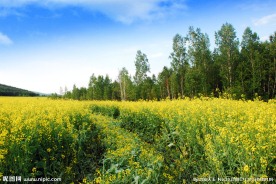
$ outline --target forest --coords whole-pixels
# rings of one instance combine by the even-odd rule
[[[22,89],[6,85],[2,84],[0,84],[0,96],[39,96],[39,94],[37,94],[37,93]]]
[[[253,31],[248,26],[244,31],[240,42],[237,36],[235,28],[229,23],[225,23],[221,27],[215,34],[215,48],[211,51],[209,36],[202,32],[200,28],[189,27],[188,33],[184,36],[177,34],[173,37],[172,48],[172,52],[168,57],[170,61],[170,66],[164,66],[158,75],[150,75],[150,64],[146,54],[139,49],[134,60],[135,68],[135,73],[133,77],[124,66],[119,71],[117,79],[113,81],[108,75],[105,76],[92,74],[87,88],[83,87],[79,88],[74,85],[72,92],[61,88],[61,93],[65,99],[88,100],[122,100],[135,101],[140,99],[149,100],[174,99],[188,97],[192,98],[200,96],[212,97],[227,96],[233,99],[253,99],[257,97],[265,101],[275,98],[276,92],[276,31],[271,35],[267,41],[261,41],[257,33]]]

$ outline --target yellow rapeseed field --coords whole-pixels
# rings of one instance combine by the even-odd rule
[[[215,178],[213,179],[232,177],[239,177],[252,179],[257,178],[275,179],[276,167],[276,104],[274,99],[268,102],[256,101],[240,101],[225,99],[217,99],[203,98],[205,99],[165,100],[160,102],[152,101],[128,102],[95,102],[95,105],[106,108],[114,107],[118,107],[120,111],[121,127],[128,129],[129,131],[137,133],[145,141],[149,141],[164,157],[164,168],[166,177],[172,177],[174,181],[180,182],[191,181],[195,178]]]
[[[45,98],[22,98],[0,97],[0,180],[5,176],[40,177],[51,177],[62,178],[62,183],[78,182],[86,183],[189,183],[204,178],[211,178],[215,181],[232,178],[261,178],[270,180],[275,179],[276,167],[276,101],[272,100],[268,102],[256,101],[237,101],[226,99],[213,99],[209,98],[176,100],[127,102],[53,100]]]
[[[39,177],[62,178],[63,183],[82,180],[87,173],[91,173],[95,170],[103,152],[103,149],[100,141],[101,139],[97,129],[91,121],[86,102],[80,103],[76,101],[55,101],[45,98],[17,98],[1,97],[0,100],[0,154],[0,178],[2,181],[2,176],[21,176],[22,178]]]

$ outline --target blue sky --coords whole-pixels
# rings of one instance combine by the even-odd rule
[[[45,93],[59,92],[59,88],[66,86],[70,90],[75,83],[78,87],[87,87],[89,78],[94,73],[103,75],[108,74],[111,78],[116,79],[119,69],[126,67],[133,76],[135,71],[134,64],[136,52],[140,50],[148,56],[152,74],[158,74],[164,66],[170,66],[169,54],[172,50],[172,39],[176,32],[186,36],[189,26],[199,27],[203,32],[208,34],[211,42],[211,48],[214,49],[214,33],[219,30],[222,25],[227,22],[232,24],[236,30],[238,37],[240,41],[244,30],[248,25],[254,31],[258,33],[261,40],[266,40],[276,29],[276,0],[270,0],[216,0],[212,1],[200,0],[141,0],[137,1],[129,0],[10,0],[0,0],[0,83]]]

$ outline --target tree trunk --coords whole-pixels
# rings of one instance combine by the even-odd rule
[[[181,87],[181,98],[185,97],[184,96],[184,77],[185,76],[181,75],[181,79],[180,83]]]
[[[169,83],[169,79],[166,79],[166,86],[169,99],[171,95],[170,94]]]
[[[123,95],[125,101],[126,99],[126,80],[124,76],[124,80],[123,91]]]

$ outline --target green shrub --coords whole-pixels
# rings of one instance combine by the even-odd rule
[[[106,106],[92,105],[90,109],[91,109],[92,113],[105,115],[106,116],[113,117],[111,118],[117,119],[120,115],[120,111],[118,107],[114,106]]]
[[[137,133],[138,136],[144,141],[149,143],[153,143],[155,140],[155,136],[160,136],[161,130],[162,119],[157,115],[153,113],[148,109],[144,109],[140,112],[135,112],[128,110],[124,109],[120,115],[121,127],[133,132]]]

